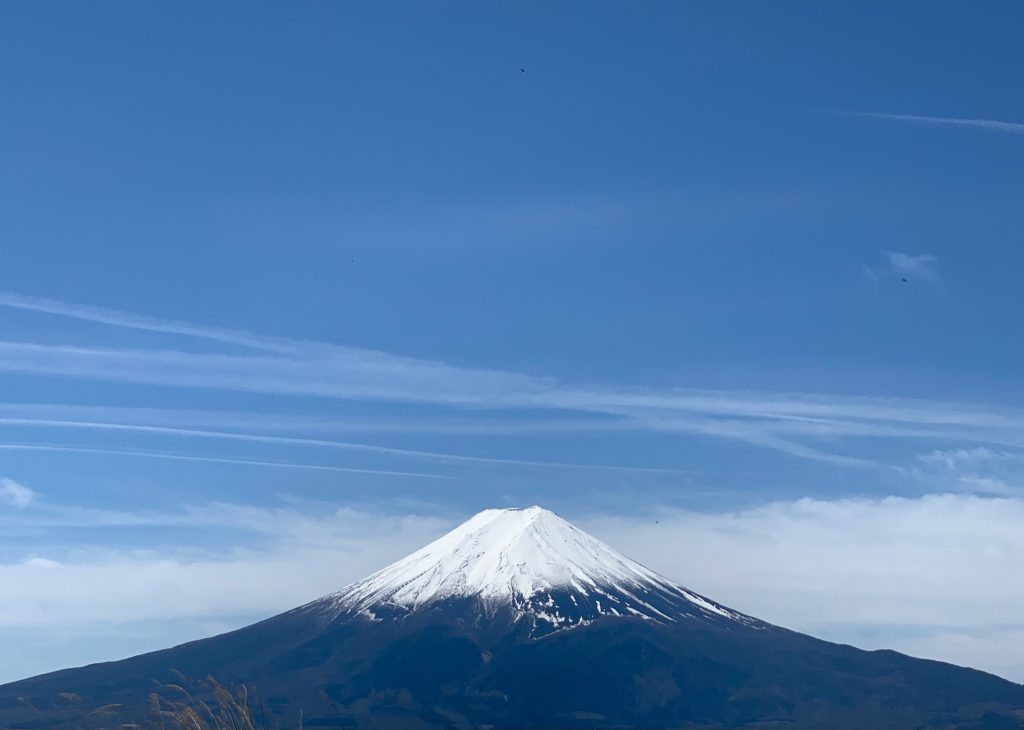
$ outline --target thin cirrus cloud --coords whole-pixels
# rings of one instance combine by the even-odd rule
[[[0,307],[4,307],[48,314],[118,327],[198,338],[274,352],[288,353],[294,351],[294,344],[286,340],[277,341],[273,338],[253,335],[241,332],[194,325],[189,323],[152,317],[116,310],[72,303],[41,297],[30,297],[11,292],[0,292]]]
[[[0,370],[157,385],[327,397],[497,409],[548,408],[620,417],[628,428],[695,434],[747,443],[804,458],[854,466],[867,464],[863,459],[830,453],[780,436],[784,432],[841,431],[843,420],[857,422],[864,420],[929,421],[938,416],[919,406],[864,399],[855,401],[803,394],[760,394],[686,390],[655,392],[635,390],[580,389],[544,382],[544,386],[518,387],[531,376],[481,371],[478,377],[460,377],[460,370],[438,374],[443,366],[427,362],[426,373],[416,372],[416,361],[403,360],[401,374],[388,367],[375,373],[361,368],[352,371],[336,361],[326,362],[158,351],[104,350],[0,342]],[[426,454],[350,442],[346,448],[403,456],[499,463],[515,460],[445,454]],[[813,423],[819,418],[831,418],[833,423]]]
[[[844,115],[871,119],[885,120],[911,124],[972,129],[988,132],[1011,134],[1024,134],[1024,123],[985,119],[930,116],[856,111],[839,112]]]
[[[916,473],[925,480],[943,476],[952,478],[960,485],[975,493],[1006,496],[1021,496],[1024,492],[1024,452],[1002,449],[995,449],[985,446],[976,446],[971,448],[937,449],[915,456],[921,467],[915,467]]]
[[[0,305],[127,328],[177,334],[251,348],[254,354],[195,352],[184,350],[85,347],[0,341],[0,371],[161,386],[423,405],[444,411],[449,432],[491,434],[514,433],[563,434],[606,431],[670,433],[737,442],[839,466],[875,468],[882,465],[862,454],[835,452],[838,443],[855,445],[860,438],[954,439],[971,444],[1019,448],[1024,442],[1024,414],[1021,410],[898,398],[837,396],[826,394],[583,386],[523,373],[471,368],[312,341],[299,341],[157,319],[113,310],[0,294]],[[173,436],[311,446],[377,454],[385,457],[442,462],[585,468],[634,469],[628,466],[539,461],[410,449],[308,436],[326,426],[322,423],[296,423],[295,416],[180,411],[156,409],[112,409],[101,419],[76,406],[0,404],[0,412],[9,426],[144,432]],[[938,281],[937,262],[934,256],[888,252],[882,272]],[[435,416],[416,415],[392,424],[394,432],[428,430]],[[516,414],[556,411],[554,420],[522,419]],[[233,420],[230,426],[185,428],[189,421],[224,423]],[[256,432],[284,427],[303,435],[283,436]],[[387,432],[392,426],[379,421],[376,432]]]
[[[1024,455],[994,450],[987,447],[976,447],[944,450],[937,449],[927,453],[917,455],[917,459],[924,463],[941,465],[948,469],[956,469],[964,465],[988,464],[1010,460],[1021,460]]]

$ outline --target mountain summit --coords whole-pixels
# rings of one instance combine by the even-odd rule
[[[39,729],[161,724],[151,709],[151,692],[175,692],[181,676],[207,678],[257,694],[269,727],[389,728],[627,728],[718,727],[866,728],[1024,728],[1024,687],[981,672],[886,651],[868,652],[795,633],[736,612],[662,577],[541,507],[486,510],[415,553],[329,596],[237,631],[120,661],[51,673],[0,687],[0,728]],[[214,703],[218,700],[194,687],[196,700]]]
[[[754,619],[738,614],[669,581],[579,529],[549,510],[536,506],[524,509],[490,509],[479,513],[432,544],[321,601],[327,611],[374,613],[387,610],[393,617],[440,602],[469,598],[478,600],[482,613],[491,616],[511,608],[515,620],[528,616],[533,623],[532,636],[585,625],[602,616],[632,616],[655,621],[669,621],[703,615],[725,617],[748,624],[757,623]]]

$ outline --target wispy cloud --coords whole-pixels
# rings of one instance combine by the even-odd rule
[[[521,374],[479,370],[471,372],[437,363],[395,358],[396,363],[379,362],[380,368],[331,360],[304,360],[151,350],[143,351],[69,347],[0,342],[0,370],[163,386],[326,397],[371,401],[393,401],[459,408],[517,410],[549,409],[620,418],[624,428],[687,433],[744,442],[816,460],[864,466],[863,458],[831,453],[780,435],[810,438],[864,435],[873,428],[879,436],[887,425],[894,436],[899,424],[913,424],[916,435],[926,428],[957,428],[982,441],[992,436],[991,431],[1007,424],[1019,435],[1022,415],[961,405],[866,397],[854,398],[814,394],[705,391],[691,389],[653,390],[622,388],[582,388]],[[402,456],[482,463],[526,463],[520,460],[388,448],[368,444],[335,442],[335,447]],[[132,425],[111,423],[110,429]]]
[[[988,132],[1015,134],[1024,134],[1024,123],[1020,123],[985,119],[929,116],[855,111],[840,112],[847,116],[852,116],[917,124],[975,129]]]
[[[970,491],[977,494],[988,495],[994,495],[1008,497],[1015,497],[1024,494],[1024,488],[1018,485],[1013,485],[1008,483],[1001,478],[989,476],[963,476],[958,479],[960,483],[968,486]]]
[[[26,507],[35,500],[36,494],[32,489],[9,478],[0,478],[0,504],[21,508]]]
[[[66,302],[47,298],[26,296],[11,292],[0,292],[0,307],[37,312],[124,328],[186,336],[242,346],[260,350],[283,353],[293,352],[295,348],[289,341],[254,335],[243,332],[198,325],[172,320],[166,320],[118,310]]]
[[[431,361],[410,359],[373,351],[349,350],[326,357],[315,355],[300,357],[252,356],[204,353],[176,350],[77,347],[20,342],[0,341],[0,371],[188,388],[379,401],[398,401],[466,406],[513,407],[532,403],[544,405],[544,391],[556,385],[553,380],[503,371],[461,368]]]
[[[424,417],[422,406],[447,414],[437,433],[576,433],[615,430],[679,434],[744,443],[805,459],[853,467],[878,467],[876,460],[849,451],[857,439],[890,438],[954,440],[1011,447],[1024,443],[1024,411],[960,403],[863,396],[761,391],[717,391],[681,388],[649,389],[610,385],[580,385],[523,373],[471,368],[324,343],[292,341],[258,336],[101,310],[103,322],[120,326],[190,334],[224,342],[254,344],[257,354],[196,352],[179,350],[78,347],[20,342],[0,342],[0,371],[154,386],[352,400],[374,403],[404,403],[416,406],[418,415],[403,419],[409,432],[428,430],[439,421]],[[325,425],[297,422],[294,416],[264,416],[143,409],[85,410],[81,407],[0,405],[0,414],[10,426],[89,429],[334,448],[389,457],[443,462],[631,470],[638,467],[524,459],[404,448],[311,436]],[[889,252],[875,274],[939,282],[936,257],[931,255]],[[92,308],[45,300],[46,312],[82,318],[96,314]],[[538,412],[551,414],[551,420],[535,418]],[[381,433],[393,427],[381,422]],[[10,294],[9,302],[25,304]],[[214,427],[189,427],[196,422]]]
[[[336,432],[371,434],[522,435],[579,438],[581,434],[643,431],[696,434],[746,441],[769,437],[833,442],[841,438],[934,439],[1008,444],[1015,439],[1024,443],[1024,411],[977,408],[968,404],[816,394],[679,390],[670,392],[675,399],[642,396],[634,391],[634,400],[600,406],[609,413],[595,417],[585,410],[576,417],[520,418],[502,410],[501,416],[467,415],[460,409],[449,415],[419,415],[397,419],[354,418],[340,419],[282,413],[217,411],[48,404],[0,403],[0,425],[54,428],[109,430],[204,438],[273,441],[279,433],[303,432],[302,436],[281,437],[280,443],[376,449],[373,445],[334,441],[304,434]],[[572,407],[584,408],[578,400]],[[251,433],[256,428],[269,433]]]
[[[996,451],[987,447],[948,449],[943,450],[937,449],[927,453],[916,455],[919,461],[926,463],[942,465],[948,469],[953,470],[965,464],[989,463],[1009,459],[1019,460],[1024,458],[1024,454],[1013,454],[1003,451]]]
[[[866,265],[862,266],[862,271],[869,279],[876,280],[888,277],[897,277],[904,281],[917,280],[924,281],[935,286],[941,285],[941,278],[938,268],[939,257],[929,254],[923,254],[913,255],[901,252],[882,252],[886,263],[874,267]]]
[[[966,448],[940,449],[917,455],[916,459],[922,465],[921,469],[913,469],[912,473],[923,482],[935,483],[942,478],[953,482],[958,488],[979,494],[1007,496],[1024,496],[1024,450],[995,449],[983,446]]]
[[[898,274],[923,280],[934,284],[940,281],[938,269],[938,260],[936,256],[927,254],[919,255],[911,255],[899,252],[886,252],[886,256],[893,271]]]

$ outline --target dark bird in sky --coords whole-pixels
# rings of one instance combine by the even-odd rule
[[[525,68],[521,68],[520,71],[523,73],[525,73]]]
[[[901,277],[901,281],[904,283],[907,283],[908,281],[909,280],[905,277]]]

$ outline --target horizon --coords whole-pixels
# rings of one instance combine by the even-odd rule
[[[7,599],[0,608],[0,683],[87,663],[114,660],[238,628],[335,591],[412,552],[487,505],[540,504],[653,571],[740,612],[823,639],[971,666],[1024,683],[1024,589],[1017,578],[1024,545],[1024,391],[1020,375],[1020,170],[1024,155],[1024,104],[1014,92],[1024,53],[1015,32],[1024,10],[1007,2],[984,14],[953,4],[911,2],[893,7],[652,2],[640,12],[617,3],[420,6],[242,3],[176,6],[115,1],[96,6],[11,4],[0,9],[5,107],[0,185],[0,583]]]

